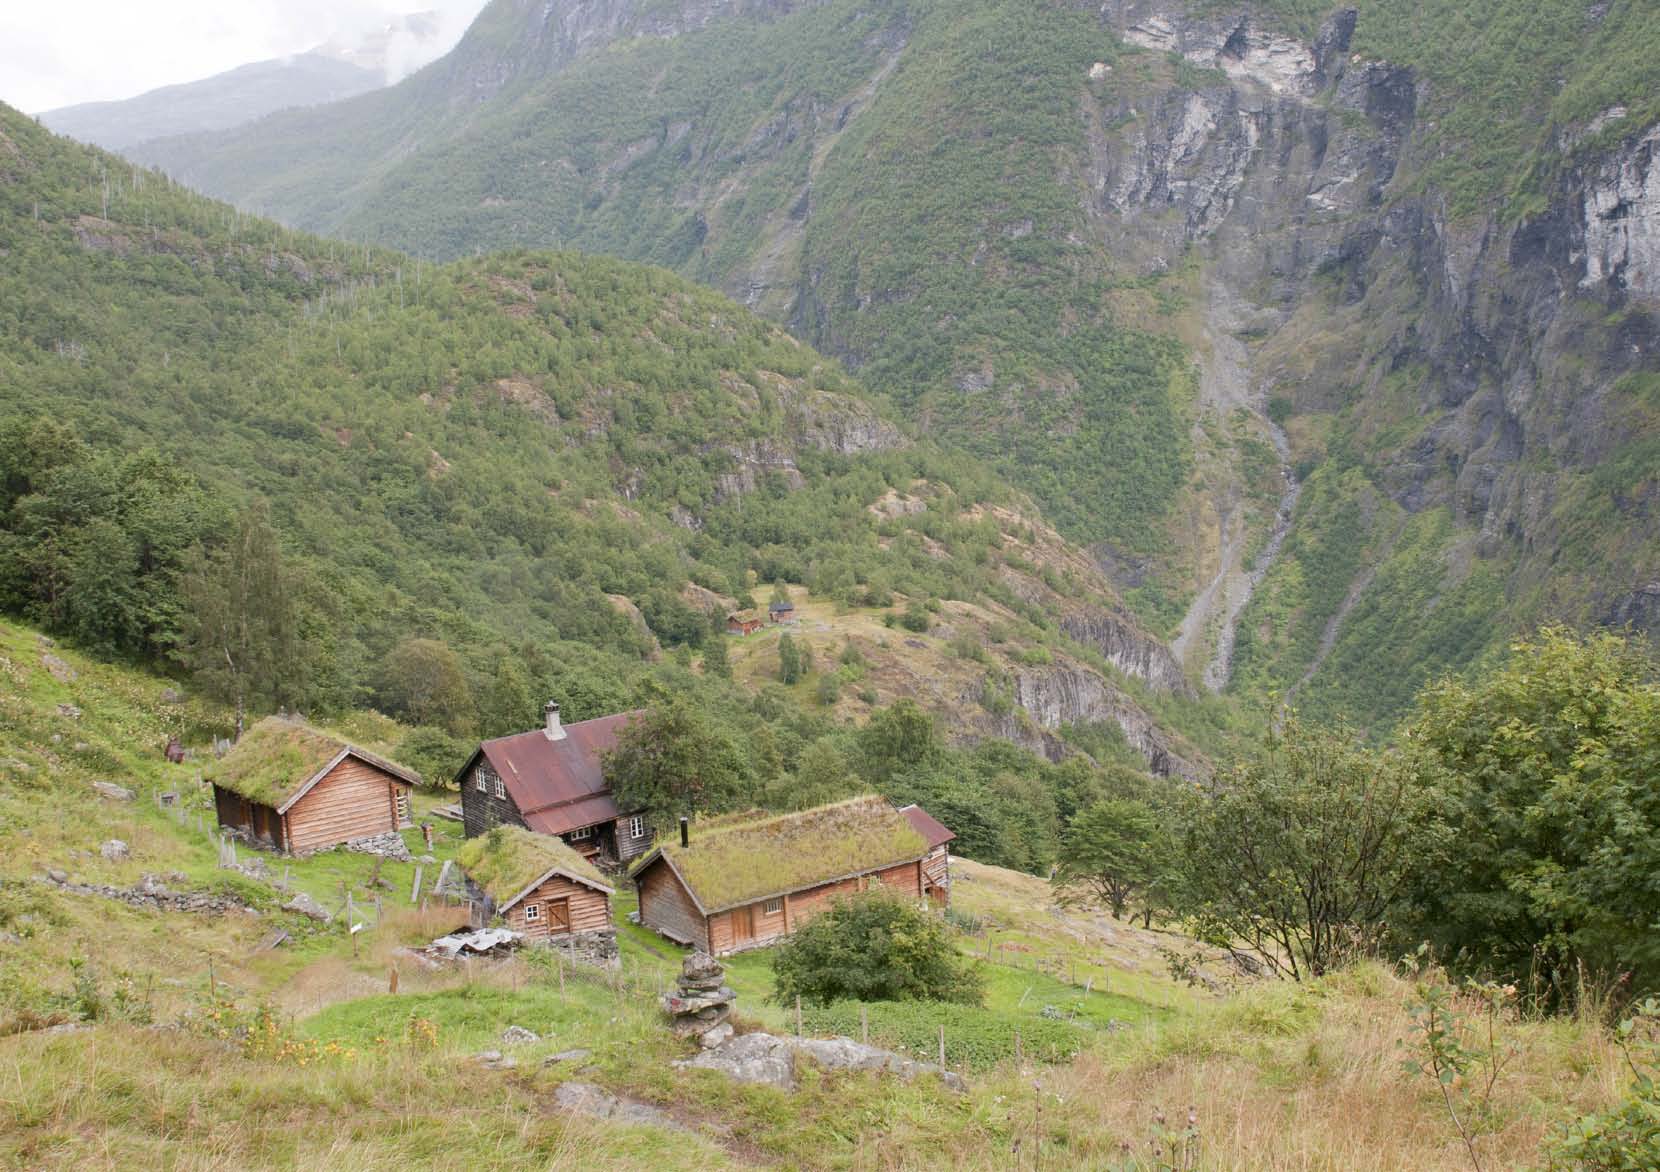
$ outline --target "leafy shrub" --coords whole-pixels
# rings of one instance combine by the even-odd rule
[[[805,1002],[824,1005],[845,999],[873,1001],[943,1001],[978,1005],[983,997],[983,979],[978,969],[958,955],[946,923],[880,890],[838,901],[791,937],[773,956],[777,1000],[782,1004],[798,996]]]
[[[425,726],[413,730],[399,742],[396,752],[396,760],[415,770],[429,786],[437,788],[449,786],[472,752],[475,743],[452,736],[440,728]]]
[[[1640,1005],[1632,1017],[1621,1021],[1614,1036],[1633,1077],[1625,1100],[1610,1111],[1585,1116],[1565,1125],[1546,1143],[1551,1169],[1572,1169],[1587,1172],[1635,1172],[1660,1167],[1660,1092],[1655,1075],[1660,1072],[1660,1045],[1654,1036],[1660,1022],[1660,1001],[1649,999]]]

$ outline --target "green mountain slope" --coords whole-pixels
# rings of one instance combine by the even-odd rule
[[[1654,0],[1449,3],[1121,0],[1101,6],[1001,0],[529,7],[499,0],[449,58],[389,92],[271,121],[249,134],[171,141],[147,156],[194,183],[300,225],[443,256],[508,245],[554,243],[664,263],[741,299],[848,364],[922,429],[987,459],[1096,556],[1196,681],[1259,701],[1272,690],[1382,728],[1427,675],[1472,664],[1539,619],[1660,625],[1653,513],[1660,251],[1648,226],[1659,213]]]
[[[1125,611],[1108,580],[1038,522],[1029,504],[970,459],[911,440],[841,368],[723,297],[661,270],[571,254],[510,253],[443,266],[307,237],[243,215],[59,138],[9,110],[0,115],[0,387],[0,602],[104,653],[165,657],[188,634],[191,616],[178,591],[200,549],[224,549],[248,503],[262,499],[295,564],[301,638],[317,652],[304,686],[267,699],[327,709],[399,700],[394,653],[418,636],[453,646],[475,699],[451,725],[527,724],[526,688],[554,689],[579,717],[627,706],[663,647],[678,658],[669,686],[698,689],[730,714],[748,701],[713,673],[711,622],[777,580],[797,583],[818,599],[888,621],[957,599],[996,611],[1008,644],[990,661],[1023,679],[1025,706],[982,706],[978,674],[957,692],[918,696],[965,737],[1005,736],[1057,756],[1065,729],[1165,770],[1188,771],[1200,756],[1178,733],[1185,686],[1168,654]],[[803,719],[808,741],[908,694],[873,682],[836,699],[820,679],[840,673],[830,635],[802,633],[820,668],[763,719]]]

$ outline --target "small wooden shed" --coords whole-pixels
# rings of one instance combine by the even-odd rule
[[[924,866],[932,847],[907,816],[878,796],[863,796],[805,811],[783,814],[749,814],[705,822],[692,827],[684,843],[659,843],[631,873],[639,893],[639,921],[669,938],[719,955],[771,944],[829,906],[831,900],[880,886],[911,901],[925,898]]]
[[[750,612],[735,612],[727,616],[727,633],[741,637],[756,633],[762,628],[763,622],[760,617]]]
[[[411,825],[410,790],[420,779],[414,772],[297,720],[274,715],[252,726],[226,755],[203,773],[213,785],[217,818],[220,826],[238,833],[253,845],[300,854],[397,831]]]
[[[484,903],[485,919],[501,916],[507,926],[532,941],[551,942],[563,937],[614,932],[609,902],[614,890],[591,863],[559,838],[504,824],[465,842],[455,858]]]
[[[923,894],[938,906],[948,907],[950,902],[950,861],[949,844],[957,836],[915,803],[898,810],[928,842],[929,852],[922,864],[922,880]]]

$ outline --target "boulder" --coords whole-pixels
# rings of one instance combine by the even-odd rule
[[[528,1029],[515,1024],[509,1026],[502,1032],[501,1039],[502,1043],[507,1046],[533,1044],[540,1041],[540,1035]]]
[[[124,861],[130,858],[131,853],[128,844],[122,840],[116,839],[110,839],[100,845],[100,854],[106,861]]]
[[[714,1049],[731,1040],[735,1033],[734,1028],[729,1022],[723,1022],[702,1034],[699,1040],[700,1046],[705,1049]]]
[[[50,881],[60,885],[68,882],[68,876],[67,872],[59,868],[50,868],[47,872],[47,876]]]
[[[329,912],[311,896],[303,892],[298,892],[283,906],[283,910],[303,915],[314,920],[325,923],[329,922],[332,918]]]
[[[42,664],[54,679],[63,683],[72,682],[77,679],[77,672],[65,661],[52,653],[42,653]]]
[[[607,1119],[626,1124],[650,1126],[679,1131],[687,1130],[663,1111],[644,1103],[619,1097],[593,1084],[578,1082],[566,1082],[557,1088],[554,1101],[562,1109],[572,1113],[600,1119]]]
[[[131,801],[135,798],[133,791],[119,785],[105,781],[94,781],[91,786],[102,796],[109,799],[119,801]]]
[[[550,1066],[568,1062],[577,1062],[585,1060],[590,1056],[591,1051],[584,1048],[574,1048],[551,1055],[543,1060],[543,1066]]]
[[[915,1061],[895,1053],[845,1038],[823,1039],[799,1039],[756,1033],[737,1036],[721,1045],[674,1064],[678,1067],[716,1070],[737,1081],[757,1083],[792,1090],[796,1089],[795,1061],[802,1057],[829,1071],[866,1071],[892,1073],[907,1082],[922,1074],[937,1075],[946,1087],[959,1093],[968,1089],[960,1075],[936,1065]]]
[[[81,709],[75,705],[65,703],[61,703],[56,706],[57,715],[74,720],[80,720],[83,714]]]

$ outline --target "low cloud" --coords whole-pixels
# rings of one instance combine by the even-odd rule
[[[374,60],[395,81],[451,49],[484,4],[484,0],[247,0],[233,6],[221,0],[84,0],[57,4],[0,4],[0,99],[33,113],[79,102],[127,98],[157,87],[196,80],[255,61],[292,56],[326,44],[351,50],[375,44]],[[424,11],[433,15],[424,34],[396,26],[405,16]]]

